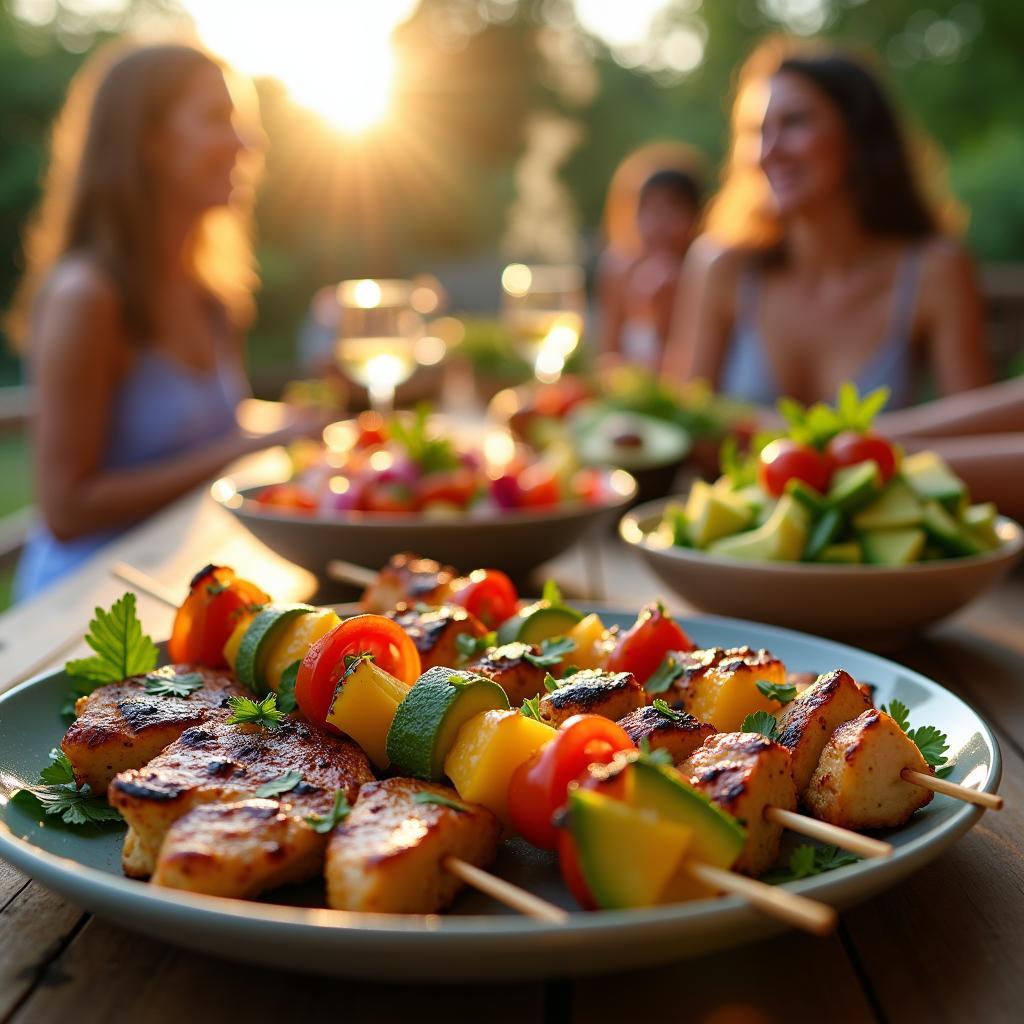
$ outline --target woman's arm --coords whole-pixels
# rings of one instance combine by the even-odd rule
[[[697,239],[684,261],[663,368],[665,375],[671,379],[681,381],[699,378],[707,380],[714,386],[718,384],[734,325],[738,274],[741,257],[737,251],[713,248],[710,243]]]
[[[992,379],[991,367],[984,342],[984,320],[983,305],[972,259],[962,247],[949,239],[940,239],[930,244],[924,252],[919,302],[928,344],[929,357],[940,393],[947,395],[987,385]]]
[[[128,365],[132,353],[125,342],[116,290],[96,269],[80,264],[60,267],[37,312],[32,339],[35,388],[34,454],[37,497],[42,515],[54,536],[64,541],[104,528],[126,525],[146,517],[214,475],[230,461],[275,442],[278,437],[252,438],[238,430],[194,451],[137,469],[110,471],[103,468],[102,458],[109,427],[109,409],[119,380]]]
[[[918,406],[883,414],[877,421],[877,429],[885,435],[896,437],[946,437],[1024,432],[1024,377],[1006,381],[954,395]]]

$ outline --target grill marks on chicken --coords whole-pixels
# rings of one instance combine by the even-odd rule
[[[394,619],[410,637],[419,652],[423,672],[435,666],[451,666],[459,664],[459,651],[456,643],[457,637],[464,634],[474,638],[484,636],[488,630],[477,618],[462,608],[448,605],[437,608],[425,609],[401,605],[387,613],[387,617]]]
[[[227,717],[226,702],[229,696],[243,693],[231,674],[191,664],[175,666],[178,675],[199,674],[204,686],[185,697],[156,696],[146,692],[144,676],[132,677],[122,682],[101,686],[76,702],[77,718],[68,729],[60,746],[71,762],[78,785],[88,784],[94,793],[103,794],[118,772],[143,766],[189,728]]]
[[[489,678],[500,685],[505,691],[511,706],[515,706],[544,692],[544,680],[547,670],[536,665],[527,659],[527,655],[540,655],[541,651],[539,647],[517,641],[495,648],[478,660],[466,666],[468,670]]]
[[[152,874],[162,845],[172,825],[199,804],[228,803],[255,797],[260,787],[290,772],[298,772],[303,780],[286,795],[293,814],[300,816],[329,814],[337,790],[342,790],[350,802],[355,799],[360,786],[373,778],[366,755],[351,741],[331,737],[298,720],[286,720],[280,728],[273,730],[215,722],[184,730],[180,737],[143,768],[120,773],[109,786],[108,799],[130,825],[123,862],[125,872],[135,878]]]
[[[457,574],[452,567],[442,565],[434,560],[418,557],[411,553],[403,553],[392,557],[387,566],[381,569],[375,582],[365,590],[360,602],[364,611],[383,614],[404,603],[411,605],[420,604],[441,605],[449,594],[451,585]]]
[[[638,747],[645,739],[652,749],[663,749],[668,752],[674,764],[678,764],[686,759],[710,737],[716,733],[713,726],[700,722],[690,714],[680,711],[675,712],[675,717],[666,716],[651,705],[637,709],[617,722]]]
[[[562,681],[558,687],[541,698],[539,704],[540,718],[548,724],[556,727],[574,714],[596,714],[617,721],[646,704],[647,694],[631,672],[607,673],[597,670],[582,670]]]
[[[328,847],[325,872],[329,907],[341,910],[393,913],[434,913],[449,905],[463,884],[442,865],[449,854],[480,867],[487,867],[496,856],[502,830],[498,819],[486,808],[460,800],[452,788],[402,777],[366,784],[346,821],[332,833]],[[421,794],[430,794],[456,802],[460,810],[439,803],[421,802]]]

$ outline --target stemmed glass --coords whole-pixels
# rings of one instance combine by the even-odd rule
[[[583,331],[584,291],[583,269],[577,265],[530,265],[515,263],[506,266],[501,276],[503,311],[503,320],[519,353],[531,363],[535,377],[542,383],[552,383],[558,380],[569,357],[578,346]]]
[[[367,388],[372,408],[385,415],[393,410],[396,387],[411,377],[417,366],[417,344],[423,338],[425,329],[422,316],[413,306],[415,283],[405,280],[362,279],[342,281],[337,288],[338,324],[335,345],[335,357],[339,367],[351,380]]]

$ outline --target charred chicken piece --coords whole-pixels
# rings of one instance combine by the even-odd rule
[[[687,758],[711,736],[716,733],[713,726],[700,722],[685,711],[676,711],[670,716],[649,705],[640,708],[619,720],[619,724],[638,747],[646,739],[652,749],[665,749],[671,757],[674,764],[679,764]]]
[[[388,617],[394,619],[411,638],[420,654],[423,672],[435,666],[453,667],[459,664],[460,655],[456,639],[463,634],[477,639],[487,633],[486,627],[473,615],[461,607],[446,605],[431,609],[401,605],[387,613]]]
[[[608,673],[595,669],[581,671],[560,681],[556,689],[545,694],[539,702],[540,717],[546,723],[556,727],[569,718],[578,714],[596,714],[617,721],[646,704],[646,692],[630,672]]]
[[[400,604],[437,606],[443,604],[449,596],[451,584],[457,575],[455,570],[430,559],[421,558],[412,553],[407,552],[393,556],[387,565],[381,569],[377,579],[363,594],[360,603],[364,611],[382,614],[395,608]]]

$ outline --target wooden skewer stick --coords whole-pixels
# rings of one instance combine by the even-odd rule
[[[910,769],[903,769],[900,774],[904,781],[917,785],[923,788],[992,810],[1001,810],[1004,805],[1003,797],[974,789]]]
[[[117,562],[110,569],[111,575],[139,591],[172,608],[178,608],[181,603],[179,596],[172,590],[157,580],[151,577],[127,563]]]
[[[345,583],[364,588],[372,585],[377,581],[378,573],[356,564],[340,559],[333,559],[327,563],[326,571],[328,576],[335,581]]]
[[[456,857],[449,855],[443,861],[443,867],[462,881],[499,902],[527,916],[546,923],[565,924],[569,917],[568,912],[541,898],[521,888]]]
[[[792,831],[826,843],[866,858],[889,857],[893,852],[892,844],[801,814],[781,808],[770,806],[765,809],[764,815],[766,819]]]
[[[700,863],[689,863],[686,868],[689,874],[701,882],[719,891],[739,896],[762,911],[819,936],[828,934],[837,926],[838,916],[835,910],[828,905],[736,873]]]

